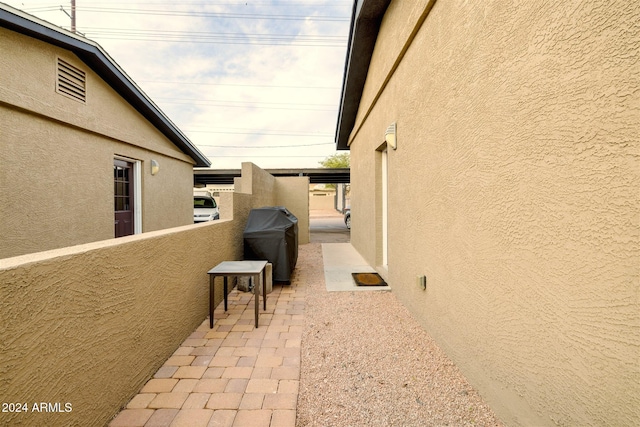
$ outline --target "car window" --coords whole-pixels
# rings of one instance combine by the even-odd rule
[[[209,208],[209,209],[218,207],[217,206],[215,200],[211,198],[201,197],[194,197],[194,208]]]

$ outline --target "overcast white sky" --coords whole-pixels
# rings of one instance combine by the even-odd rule
[[[334,139],[353,0],[156,0],[122,1],[76,0],[77,30],[98,43],[210,160],[213,168],[238,169],[242,162],[250,161],[263,168],[299,168],[319,167],[318,162],[336,153]],[[70,0],[1,0],[6,3],[49,22],[69,29],[71,20],[61,8],[70,13]]]

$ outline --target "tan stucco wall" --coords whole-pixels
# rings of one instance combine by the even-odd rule
[[[252,163],[248,162],[244,162],[241,166],[241,177],[234,180],[234,185],[235,191],[239,193],[254,194],[255,207],[274,206],[276,202],[275,185],[276,187],[276,178]]]
[[[208,278],[206,272],[220,261],[239,258],[236,224],[232,221],[223,220],[200,225],[195,225],[105,241],[14,258],[0,260],[0,320],[3,325],[0,372],[0,399],[4,402],[27,402],[30,408],[36,401],[72,403],[73,411],[65,414],[0,414],[0,424],[20,426],[46,425],[71,426],[105,425],[203,320],[208,314]]]
[[[137,112],[72,53],[4,29],[0,29],[0,73],[2,80],[0,87],[0,120],[3,124],[0,137],[0,233],[3,237],[0,247],[1,258],[105,239],[114,236],[113,213],[113,158],[121,156],[141,161],[142,209],[142,231],[150,231],[192,223],[192,161]],[[55,92],[56,62],[58,57],[85,71],[87,75],[87,103],[83,104]],[[161,165],[157,176],[150,175],[150,163],[153,158]]]
[[[276,206],[284,206],[298,219],[298,244],[305,244],[310,242],[309,205],[308,193],[309,181],[309,177],[276,177]]]
[[[221,261],[243,258],[242,234],[250,209],[259,206],[266,193],[254,198],[251,194],[226,193],[220,196],[224,219],[26,255],[0,260],[0,385],[0,402],[27,402],[31,410],[33,403],[48,402],[73,405],[70,413],[0,413],[0,425],[23,426],[71,426],[106,425],[165,361],[208,315],[208,270]],[[222,300],[222,287],[216,286],[215,304]],[[299,187],[308,188],[308,182]]]
[[[315,191],[311,191],[309,194],[309,205],[311,210],[335,210],[336,198],[335,192]]]
[[[389,151],[389,244],[388,279],[394,292],[454,360],[507,425],[631,426],[640,424],[640,176],[638,140],[640,133],[639,70],[636,56],[640,48],[639,28],[631,24],[640,20],[640,3],[630,1],[602,2],[592,0],[575,3],[526,2],[511,6],[504,2],[437,2],[427,17],[428,2],[392,1],[382,23],[351,144],[352,244],[374,267],[381,263],[381,154],[386,126],[397,121],[398,149]],[[427,275],[427,291],[423,291],[415,284],[417,275]],[[423,15],[426,19],[421,27],[415,25]]]
[[[252,194],[253,209],[268,206],[284,206],[298,218],[298,244],[309,243],[310,237],[308,189],[309,177],[274,177],[254,164],[246,162],[241,165],[241,177],[234,180],[235,192]]]

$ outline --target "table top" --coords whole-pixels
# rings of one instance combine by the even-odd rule
[[[226,261],[222,262],[207,272],[208,274],[223,275],[259,274],[263,271],[268,261],[252,261],[247,260],[243,261]]]

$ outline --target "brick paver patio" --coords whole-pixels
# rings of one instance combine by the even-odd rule
[[[296,423],[296,407],[299,387],[301,347],[305,298],[305,286],[294,279],[290,285],[274,285],[273,290],[267,297],[267,311],[260,311],[259,328],[253,327],[253,295],[234,289],[229,296],[229,310],[225,313],[221,303],[214,312],[215,325],[210,330],[208,318],[183,343],[108,426],[113,427],[271,427],[294,427]]]

